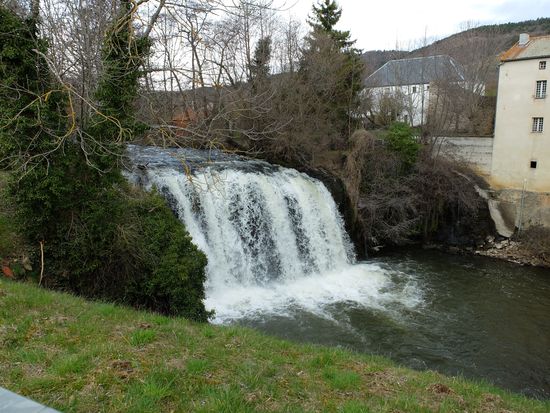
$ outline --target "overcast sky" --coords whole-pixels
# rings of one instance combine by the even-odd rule
[[[338,27],[343,30],[350,30],[353,38],[357,39],[357,46],[365,50],[382,49],[394,49],[397,44],[400,49],[416,48],[425,36],[431,41],[460,31],[465,22],[473,22],[484,24],[514,22],[542,17],[550,17],[550,0],[383,0],[336,0],[344,11]],[[304,21],[311,10],[313,0],[286,0],[287,5],[296,4],[287,12]]]

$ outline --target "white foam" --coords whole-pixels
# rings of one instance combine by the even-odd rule
[[[397,304],[401,307],[413,308],[422,302],[421,294],[412,279],[397,286],[388,271],[375,264],[362,264],[348,265],[337,270],[321,274],[317,274],[286,281],[254,286],[234,285],[223,288],[212,286],[208,288],[206,303],[207,308],[215,310],[214,323],[224,323],[242,319],[262,318],[266,316],[280,316],[291,317],[296,310],[306,311],[324,318],[332,318],[330,309],[331,305],[345,302],[348,307],[368,308],[386,311],[390,304]]]

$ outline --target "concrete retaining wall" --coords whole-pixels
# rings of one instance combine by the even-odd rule
[[[491,172],[492,161],[493,141],[493,137],[439,137],[434,139],[434,143],[435,153],[465,163],[482,175],[489,176]]]
[[[440,137],[434,139],[434,150],[436,155],[444,156],[465,163],[486,179],[494,189],[487,192],[487,199],[492,213],[499,217],[500,225],[510,230],[502,231],[502,235],[515,229],[513,228],[526,228],[536,225],[550,227],[550,192],[536,192],[513,189],[501,189],[497,186],[492,184],[491,173],[493,145],[493,137]]]
[[[521,228],[525,229],[537,225],[541,225],[550,228],[550,193],[543,193],[506,189],[492,192],[492,198],[498,202],[498,207],[506,218],[507,222],[517,228]]]

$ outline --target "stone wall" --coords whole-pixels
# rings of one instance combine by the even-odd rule
[[[541,225],[550,228],[550,193],[543,193],[509,189],[492,191],[492,199],[496,200],[499,208],[509,225],[516,228],[521,228],[525,229],[532,226]]]
[[[444,156],[465,163],[481,175],[485,177],[490,176],[492,161],[493,137],[439,137],[434,139],[434,154]]]
[[[527,190],[509,189],[500,189],[498,185],[494,185],[491,175],[493,139],[485,137],[440,137],[434,139],[434,151],[436,155],[444,156],[465,163],[486,179],[493,189],[487,191],[486,197],[493,217],[501,235],[508,236],[517,228],[526,228],[536,225],[541,225],[550,228],[550,192],[536,192]]]

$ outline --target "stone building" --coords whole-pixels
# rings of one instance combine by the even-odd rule
[[[547,96],[547,85],[550,74],[550,36],[532,37],[524,33],[515,45],[501,55],[497,100],[491,179],[494,187],[540,192],[550,192],[550,102]]]
[[[365,90],[372,103],[370,117],[375,117],[385,111],[393,110],[392,117],[398,120],[414,126],[425,124],[428,116],[428,110],[430,103],[430,87],[437,83],[454,84],[460,84],[465,82],[464,69],[451,57],[444,55],[432,56],[402,59],[389,61],[369,76],[365,81]]]
[[[520,228],[540,224],[550,227],[550,103],[547,93],[547,86],[550,75],[550,36],[531,37],[523,33],[515,45],[501,55],[500,64],[494,139],[490,180],[491,187],[496,190],[501,209],[508,218],[511,227]]]

